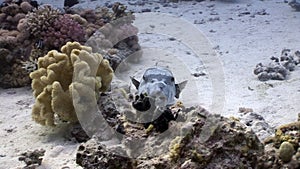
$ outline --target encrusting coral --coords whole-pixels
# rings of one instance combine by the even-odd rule
[[[261,168],[299,168],[300,166],[300,115],[299,113],[299,118],[297,122],[293,122],[288,124],[285,124],[276,128],[274,137],[270,137],[265,140],[265,145],[266,149],[265,154],[261,157],[260,158],[258,162],[258,167]]]
[[[263,145],[252,131],[247,129],[243,124],[237,121],[214,114],[210,114],[204,109],[200,107],[182,108],[181,116],[182,120],[172,123],[169,130],[180,130],[182,134],[174,138],[171,133],[166,137],[160,138],[155,131],[150,131],[147,129],[138,128],[133,124],[128,124],[124,126],[126,133],[123,137],[122,143],[126,146],[123,148],[124,152],[129,152],[133,150],[126,145],[126,140],[133,140],[137,138],[142,142],[147,139],[152,141],[147,144],[141,144],[146,147],[150,146],[153,148],[145,148],[143,152],[138,151],[134,151],[138,157],[131,159],[125,156],[122,156],[104,145],[95,138],[93,138],[87,142],[79,146],[75,162],[85,168],[97,168],[97,166],[105,166],[105,168],[112,168],[116,167],[123,168],[133,168],[138,169],[155,167],[156,168],[164,168],[168,169],[175,168],[191,168],[195,169],[200,168],[255,168],[259,156],[263,154]],[[165,146],[167,151],[161,154],[151,156],[151,149],[158,146],[159,151]],[[133,149],[140,145],[133,145]],[[120,153],[123,151],[117,151]]]
[[[168,169],[175,168],[197,169],[208,168],[256,168],[260,169],[267,168],[300,168],[300,113],[298,122],[283,125],[277,128],[275,132],[275,136],[267,139],[263,144],[252,130],[235,118],[227,118],[217,114],[211,114],[207,111],[199,106],[188,107],[180,106],[171,107],[172,114],[179,113],[175,120],[168,121],[167,130],[160,131],[158,126],[153,123],[148,126],[128,120],[128,116],[125,115],[129,110],[122,108],[112,99],[112,96],[117,94],[112,92],[106,92],[104,96],[99,98],[98,107],[103,116],[107,121],[110,127],[123,135],[113,146],[104,144],[101,135],[103,133],[97,133],[88,141],[79,146],[76,157],[76,163],[85,168],[97,168],[98,166],[108,168],[130,168],[134,169],[151,168],[164,168]],[[119,102],[125,103],[133,101],[132,95],[124,100],[117,96]],[[117,95],[122,95],[128,91],[124,90]],[[181,134],[173,135],[177,130]],[[165,137],[160,137],[161,134],[166,134]]]
[[[36,99],[32,109],[32,118],[37,122],[43,125],[54,126],[55,124],[55,119],[71,122],[75,122],[78,120],[73,106],[72,93],[75,90],[81,90],[85,87],[91,87],[88,85],[94,85],[95,88],[91,90],[95,95],[99,92],[107,90],[113,77],[113,70],[111,69],[107,60],[103,59],[101,55],[97,53],[92,53],[92,49],[89,47],[80,45],[78,42],[69,42],[61,48],[61,52],[54,50],[49,51],[47,55],[38,59],[38,69],[30,74],[30,78],[32,79],[32,87],[34,91],[33,93]],[[73,78],[75,78],[75,82],[72,82]],[[87,85],[87,81],[92,83],[88,84]]]

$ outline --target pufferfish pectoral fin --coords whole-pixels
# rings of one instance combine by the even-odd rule
[[[176,92],[175,97],[178,99],[181,92],[185,87],[188,81],[189,80],[186,80],[177,84],[175,84],[175,88]]]
[[[138,90],[140,83],[139,81],[132,77],[130,77],[133,84],[136,88]]]

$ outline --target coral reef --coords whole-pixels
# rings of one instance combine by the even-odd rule
[[[40,165],[41,165],[45,151],[44,149],[39,149],[41,150],[36,149],[38,150],[30,151],[20,154],[22,155],[19,157],[19,161],[24,161],[26,164],[26,166],[22,168],[27,169],[32,169],[38,167]]]
[[[106,29],[106,36],[110,31],[114,33],[104,38],[105,42],[114,44],[105,47],[104,49],[111,48],[120,49],[115,53],[118,57],[112,56],[108,51],[100,49],[93,52],[101,53],[105,58],[109,59],[114,66],[133,52],[132,48],[139,49],[137,34],[137,29],[131,25],[132,21],[134,17],[131,12],[126,12],[126,6],[116,2],[111,9],[104,7],[98,7],[94,10],[86,9],[65,8],[64,12],[49,5],[38,6],[37,1],[25,0],[14,1],[6,0],[0,7],[0,63],[6,66],[0,67],[0,87],[15,87],[24,86],[30,84],[30,77],[26,82],[24,76],[28,76],[28,73],[32,72],[36,66],[35,60],[46,55],[51,50],[59,50],[62,46],[68,42],[78,42],[83,44],[98,30],[111,21],[118,21],[118,28],[113,30]],[[15,67],[25,67],[24,73],[15,72]],[[73,2],[66,2],[67,4],[72,5]],[[107,28],[113,28],[108,26]],[[110,40],[112,42],[106,42]]]
[[[300,63],[300,52],[298,51],[292,53],[290,49],[283,49],[280,57],[271,57],[272,62],[267,65],[267,66],[262,64],[262,63],[257,64],[255,69],[254,70],[254,74],[258,76],[259,81],[276,80],[285,80],[290,72],[294,70],[296,66]]]
[[[96,94],[100,91],[101,92],[107,90],[112,79],[113,71],[110,67],[108,61],[104,59],[100,54],[92,53],[92,49],[86,46],[82,46],[77,42],[69,42],[61,48],[61,53],[55,50],[49,51],[47,55],[38,59],[38,69],[30,74],[30,78],[32,79],[32,86],[36,100],[32,110],[32,116],[35,121],[43,125],[54,126],[55,124],[55,119],[71,122],[75,122],[78,120],[74,109],[72,97],[72,92],[76,93],[88,90],[88,94]],[[91,89],[89,85],[94,85]],[[80,97],[74,97],[80,100]],[[78,100],[74,100],[75,104]]]
[[[21,62],[27,59],[30,53],[31,48],[32,44],[29,38],[30,35],[26,28],[26,21],[25,16],[29,13],[36,7],[36,1],[24,0],[18,1],[6,1],[1,4],[0,9],[0,63],[2,66],[0,69],[0,80],[1,78],[0,86],[5,88],[12,87],[17,87],[26,85],[30,84],[30,78],[23,78],[28,76],[28,72],[26,75],[26,71],[20,69],[22,66]]]
[[[113,69],[115,70],[121,62],[129,56],[138,60],[141,55],[140,46],[138,43],[137,28],[130,24],[120,25],[116,24],[112,23],[109,23],[104,26],[98,30],[90,37],[86,43],[87,45],[92,47],[94,52],[98,52],[103,55],[105,59],[109,60],[110,63]]]
[[[264,153],[263,145],[252,131],[247,129],[243,124],[235,120],[229,119],[216,114],[211,114],[200,107],[183,108],[179,116],[179,120],[171,124],[170,129],[176,131],[181,131],[180,135],[176,137],[170,135],[163,139],[159,137],[157,131],[153,130],[150,124],[147,129],[134,124],[130,124],[130,122],[123,126],[126,133],[123,138],[123,151],[117,153],[112,149],[106,146],[94,138],[85,143],[81,144],[78,149],[76,160],[77,164],[85,168],[97,168],[97,166],[105,166],[105,168],[115,168],[117,164],[123,165],[127,168],[214,168],[255,168],[258,157]],[[143,152],[138,152],[135,159],[131,159],[125,156],[119,156],[123,153],[130,152],[132,147],[126,144],[126,140],[132,140],[137,138],[141,142],[146,139],[151,140],[151,143],[143,145],[155,148],[159,144],[159,150],[166,146],[167,152],[155,156],[151,156],[151,150],[146,148]]]
[[[58,49],[67,42],[71,42],[76,41],[81,43],[85,42],[85,32],[81,24],[74,20],[70,15],[64,14],[60,11],[50,6],[46,5],[39,8],[30,13],[26,16],[28,28],[27,28],[36,41],[42,41],[43,45],[48,49]]]
[[[131,25],[132,21],[134,17],[131,12],[126,12],[126,6],[119,3],[115,3],[110,11],[110,8],[99,7],[94,10],[88,9],[79,9],[65,8],[65,11],[61,11],[48,5],[38,6],[37,2],[28,0],[12,1],[6,0],[0,7],[0,63],[6,66],[0,67],[0,87],[15,87],[24,86],[30,84],[30,78],[26,78],[26,82],[24,77],[34,70],[38,58],[46,55],[51,50],[59,50],[66,42],[77,42],[84,44],[96,31],[112,21],[118,20],[118,28],[113,30],[106,29],[106,35],[113,31],[116,36],[112,34],[104,38],[105,42],[114,44],[107,46],[103,49],[113,48],[120,49],[114,54],[118,57],[112,56],[108,51],[100,49],[93,52],[101,53],[106,58],[111,60],[111,65],[115,65],[128,56],[133,53],[133,49],[138,50],[139,48],[137,35],[137,29]],[[25,67],[24,73],[15,72],[15,67]],[[107,28],[113,28],[108,26]]]

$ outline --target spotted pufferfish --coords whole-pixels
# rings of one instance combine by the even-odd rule
[[[145,95],[145,96],[153,98],[155,101],[155,105],[159,107],[166,107],[174,105],[176,101],[175,98],[177,98],[178,99],[181,92],[187,84],[187,80],[177,84],[175,83],[175,79],[171,71],[166,68],[160,67],[152,67],[147,69],[146,69],[140,81],[136,80],[135,78],[131,77],[131,81],[138,91],[137,92],[138,95]]]

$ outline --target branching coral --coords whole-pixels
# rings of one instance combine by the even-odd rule
[[[88,79],[89,84],[98,87],[93,89],[94,94],[100,91],[103,91],[107,89],[112,79],[113,72],[109,65],[108,61],[102,58],[101,54],[93,53],[91,51],[91,47],[83,46],[76,42],[69,42],[61,48],[61,53],[54,50],[50,51],[46,56],[39,58],[38,63],[38,69],[30,74],[32,81],[32,86],[36,100],[32,110],[32,116],[35,121],[43,125],[54,126],[56,117],[61,120],[65,121],[74,122],[78,120],[74,109],[72,98],[72,90],[84,90]],[[94,77],[92,73],[92,69],[96,71]],[[72,80],[74,78],[75,78],[76,85]]]
[[[52,26],[55,21],[61,13],[58,9],[55,9],[48,5],[47,5],[40,7],[27,15],[28,29],[33,36],[37,38],[41,37],[42,32]]]
[[[84,42],[85,33],[82,27],[79,23],[75,21],[68,15],[62,15],[55,19],[55,20],[52,26],[47,28],[47,31],[41,32],[41,35],[45,45],[49,47],[49,48],[53,48],[55,49],[60,47],[64,44],[68,42],[75,41],[80,42]]]

